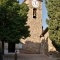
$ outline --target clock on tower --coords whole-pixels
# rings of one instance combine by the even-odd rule
[[[38,8],[39,6],[39,2],[36,0],[32,0],[32,5],[34,8]]]
[[[40,41],[40,36],[42,32],[42,4],[41,0],[25,0],[25,3],[28,5],[29,9],[27,22],[27,26],[31,27],[29,29],[30,33],[30,37],[28,37],[24,40],[21,42],[24,43],[23,49],[27,52],[24,53],[39,53],[40,51],[40,45],[41,39]]]

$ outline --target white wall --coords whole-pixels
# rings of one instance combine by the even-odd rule
[[[22,44],[20,43],[18,44],[16,44],[15,47],[15,52],[19,53],[19,50],[22,49]]]
[[[19,44],[15,44],[15,53],[17,50],[17,53],[19,53],[19,49],[22,49],[22,44],[20,42]],[[4,43],[4,54],[11,54],[9,53],[8,52],[8,43]]]
[[[7,54],[8,52],[8,43],[4,43],[4,54]]]

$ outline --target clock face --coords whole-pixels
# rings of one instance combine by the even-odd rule
[[[32,2],[32,6],[35,8],[38,8],[39,6],[39,2],[37,0],[33,0]]]

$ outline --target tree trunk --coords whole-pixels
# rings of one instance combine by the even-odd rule
[[[2,40],[2,53],[4,56],[4,40]]]

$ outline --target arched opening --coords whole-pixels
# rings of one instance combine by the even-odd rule
[[[36,18],[37,13],[36,15],[36,13],[37,9],[35,8],[33,8],[33,18]]]

